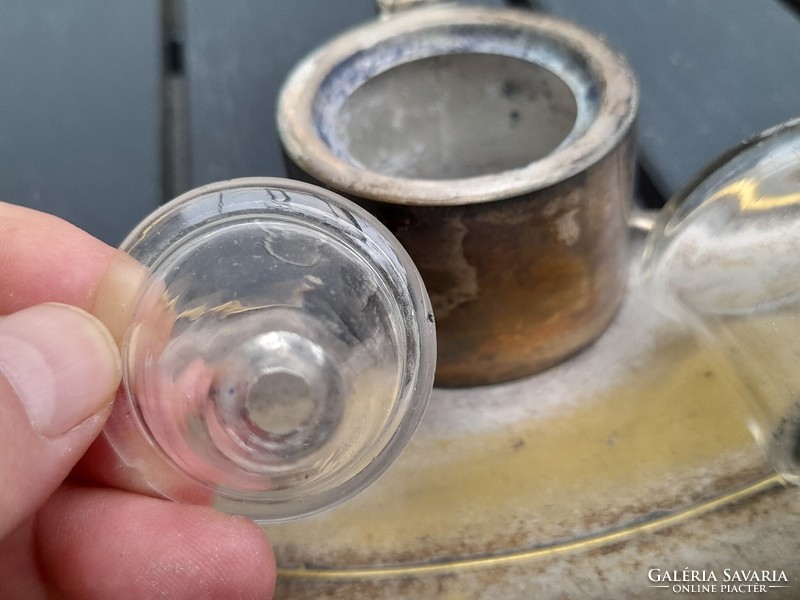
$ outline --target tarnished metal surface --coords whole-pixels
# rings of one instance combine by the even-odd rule
[[[605,329],[618,310],[625,287],[629,241],[625,232],[628,210],[623,198],[630,196],[632,139],[625,137],[622,147],[587,171],[555,186],[501,202],[441,207],[404,206],[359,200],[383,221],[410,252],[428,287],[437,321],[439,353],[437,385],[477,385],[521,377],[550,366],[594,340]]]
[[[631,191],[637,87],[624,61],[587,32],[557,20],[525,12],[453,7],[419,9],[348,33],[308,57],[289,79],[281,95],[278,122],[292,176],[316,181],[357,201],[379,216],[403,243],[422,272],[433,301],[439,340],[437,384],[447,386],[470,386],[514,379],[550,366],[593,341],[613,318],[623,294],[627,259],[626,223]]]

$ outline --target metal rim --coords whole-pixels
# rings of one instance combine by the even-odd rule
[[[560,20],[522,11],[443,6],[419,9],[379,22],[367,24],[346,33],[320,48],[304,59],[289,76],[280,94],[277,115],[279,135],[285,150],[291,160],[312,177],[345,193],[396,204],[425,205],[473,204],[516,196],[547,187],[582,172],[613,150],[633,126],[638,105],[638,89],[633,75],[625,60],[595,36],[578,27]],[[475,177],[444,180],[400,178],[356,167],[334,153],[317,131],[313,114],[315,99],[328,76],[355,54],[367,52],[378,44],[414,33],[456,26],[488,26],[499,28],[532,32],[580,56],[599,84],[602,96],[597,113],[582,133],[546,156],[523,167]]]

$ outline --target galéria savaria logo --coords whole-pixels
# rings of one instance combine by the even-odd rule
[[[718,570],[701,570],[686,568],[679,570],[653,567],[648,570],[647,577],[651,588],[660,588],[676,594],[689,593],[696,594],[700,593],[749,594],[767,593],[792,587],[787,577],[783,570],[759,570],[726,568]]]

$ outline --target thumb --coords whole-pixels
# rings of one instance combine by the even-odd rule
[[[81,310],[61,304],[43,304],[0,318],[0,540],[40,508],[50,494],[59,486],[102,428],[120,378],[120,361],[118,351],[110,334],[98,320]]]

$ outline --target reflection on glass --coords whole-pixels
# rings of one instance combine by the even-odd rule
[[[222,509],[265,520],[284,519],[312,513],[350,497],[374,480],[391,462],[416,428],[431,390],[435,355],[433,321],[427,295],[415,267],[398,243],[372,217],[349,202],[313,186],[283,180],[253,179],[217,184],[183,195],[147,219],[122,245],[124,261],[136,260],[149,270],[138,296],[123,346],[127,399],[119,403],[105,433],[124,462],[135,465],[153,491],[176,500],[212,503]]]
[[[768,131],[723,160],[697,181],[689,191],[670,202],[649,239],[642,271],[645,283],[660,308],[693,326],[719,360],[728,362],[740,383],[746,388],[749,401],[742,409],[759,444],[768,452],[778,472],[791,481],[799,481],[800,471],[800,256],[800,124],[793,123]]]

